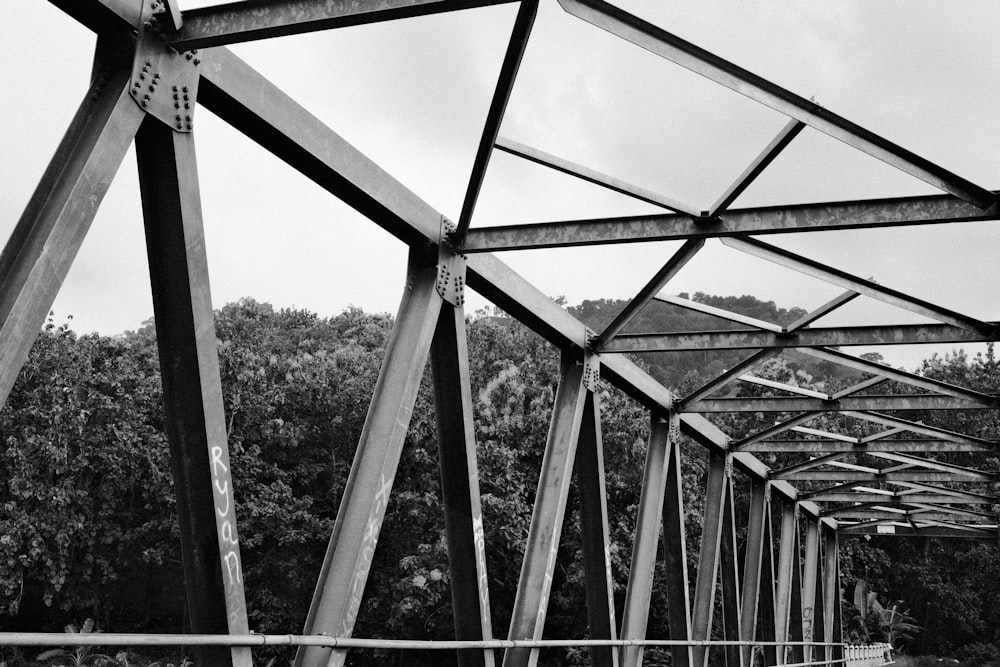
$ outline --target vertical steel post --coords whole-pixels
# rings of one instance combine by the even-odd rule
[[[835,646],[832,658],[835,661],[843,660],[844,656],[843,642],[842,601],[842,590],[841,573],[839,565],[839,536],[836,528],[831,529],[833,549],[835,554],[833,558],[835,566],[835,582],[834,587],[836,594],[836,602],[833,606],[833,620],[832,631],[830,635],[830,641],[836,642],[839,646]]]
[[[731,475],[727,475],[722,531],[720,568],[722,587],[723,635],[726,641],[739,641],[742,627],[741,620],[740,575],[736,540],[735,501]],[[742,667],[743,655],[739,646],[725,646],[725,654],[728,667]]]
[[[583,383],[583,367],[564,358],[562,376],[555,399],[527,542],[514,605],[509,633],[509,639],[539,639],[542,634],[574,462],[587,391]],[[504,667],[521,667],[537,664],[538,649],[507,649],[503,663]]]
[[[800,579],[801,575],[799,533],[796,505],[793,501],[784,501],[782,505],[777,586],[775,606],[775,633],[777,642],[800,641],[802,636]],[[779,664],[787,664],[790,655],[792,662],[803,662],[803,652],[801,647],[783,647],[778,649]]]
[[[447,305],[441,308],[431,349],[431,363],[433,374],[438,435],[442,501],[444,508],[455,631],[455,638],[459,640],[492,639],[492,628],[476,448],[464,307]],[[459,649],[458,662],[460,667],[491,667],[495,664],[492,650]]]
[[[693,639],[697,641],[706,641],[711,639],[712,623],[717,579],[721,555],[721,547],[729,480],[727,455],[712,451],[710,457],[703,522],[702,536],[692,611],[692,625]],[[696,645],[693,649],[694,667],[707,667],[709,655],[707,647]]]
[[[0,407],[8,396],[105,195],[145,114],[128,95],[131,62],[128,50],[108,59],[99,42],[92,83],[87,93],[0,255]]]
[[[824,541],[822,535],[823,531],[820,527],[819,551],[817,562],[817,567],[813,622],[814,636],[813,641],[818,643],[826,641],[825,622],[825,592]],[[817,661],[826,660],[826,647],[817,647],[813,648],[813,659]]]
[[[442,300],[435,287],[437,276],[435,261],[423,248],[411,248],[405,291],[383,362],[343,496],[305,626],[305,634],[325,633],[341,637],[350,636],[353,631],[410,419],[440,313]],[[346,651],[320,647],[301,647],[296,656],[295,667],[339,667],[346,658]]]
[[[805,642],[803,616],[803,598],[802,565],[801,558],[802,550],[800,529],[796,520],[796,528],[793,535],[794,545],[794,555],[792,567],[790,613],[789,621],[788,641],[795,642]],[[791,663],[800,663],[806,661],[806,652],[804,647],[800,645],[790,647]]]
[[[816,595],[819,584],[818,579],[818,573],[820,558],[819,526],[817,520],[808,520],[806,524],[805,558],[802,576],[802,627],[803,641],[812,642],[817,633],[815,627],[816,605]],[[811,661],[813,653],[812,647],[807,646],[805,652],[805,661]]]
[[[670,416],[670,447],[668,455],[668,465],[664,495],[662,538],[664,553],[666,576],[667,614],[669,639],[687,641],[692,638],[691,617],[691,608],[689,600],[689,585],[682,483],[681,454],[679,439],[679,415],[673,412]],[[690,667],[694,663],[690,646],[671,646],[671,666],[676,667]]]
[[[248,634],[248,625],[225,418],[200,202],[193,136],[176,132],[150,116],[142,124],[135,140],[163,389],[165,417],[177,505],[191,632],[202,634]],[[252,665],[250,648],[202,647],[196,650],[197,662],[203,665]]]
[[[763,524],[764,534],[759,591],[759,600],[757,612],[757,622],[756,637],[767,642],[777,642],[776,629],[775,584],[773,525],[769,489],[765,488],[766,492],[765,513]],[[767,667],[772,667],[779,664],[779,648],[773,645],[763,647],[764,663]]]
[[[826,642],[837,642],[841,641],[839,630],[836,626],[839,614],[838,609],[840,605],[839,574],[839,547],[836,530],[824,527],[824,577],[823,581],[824,591],[824,637]],[[834,647],[827,647],[826,656],[828,663],[836,659]]]
[[[756,633],[758,600],[762,584],[762,564],[765,548],[769,548],[765,539],[767,537],[765,523],[768,519],[769,490],[764,479],[751,479],[749,514],[748,518],[741,598],[741,619],[740,639],[744,641],[753,641]],[[743,664],[752,665],[752,646],[742,647]]]
[[[611,571],[610,544],[604,464],[600,419],[600,407],[598,395],[587,391],[579,438],[575,470],[579,492],[581,534],[590,637],[594,639],[613,639],[617,638],[614,605],[614,584]],[[613,647],[592,647],[591,651],[593,667],[618,667],[618,657]]]
[[[669,420],[653,413],[651,417],[650,433],[637,513],[630,570],[622,621],[621,635],[622,639],[644,639],[646,635],[656,556],[669,454],[671,448]],[[621,663],[623,667],[638,667],[642,661],[643,648],[639,646],[628,646],[621,649]]]

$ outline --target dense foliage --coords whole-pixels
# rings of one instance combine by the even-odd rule
[[[39,338],[0,419],[0,630],[57,630],[91,616],[107,631],[181,631],[185,623],[172,483],[165,441],[155,337],[151,324],[118,337],[77,334],[51,323]],[[392,318],[351,309],[331,318],[243,299],[218,311],[216,324],[251,626],[257,632],[298,632],[302,626],[390,331]],[[494,628],[496,636],[506,636],[558,374],[558,352],[502,314],[479,314],[469,321],[469,347]],[[357,636],[444,639],[453,633],[437,459],[436,429],[429,370],[418,398],[356,630]],[[864,577],[885,600],[902,599],[923,629],[914,649],[1000,643],[1000,563],[995,545],[952,540],[845,540],[845,584]],[[613,569],[619,607],[624,595],[648,426],[646,412],[607,386],[601,392]],[[545,633],[553,637],[583,637],[586,633],[576,498],[571,493]],[[960,354],[926,361],[921,373],[996,393],[1000,372],[993,354],[970,359]],[[758,373],[784,382],[832,389],[854,383],[859,378],[816,362],[784,357],[769,361]],[[690,565],[693,577],[700,531],[705,464],[703,449],[684,443],[684,477]],[[682,392],[710,378],[732,361],[698,354],[675,359],[653,358],[650,371]],[[804,314],[746,297],[712,297],[696,293],[695,300],[782,324]],[[998,440],[998,419],[984,413],[958,412],[910,416]],[[650,309],[640,327],[659,331],[715,327],[707,316]],[[598,300],[573,309],[598,330],[622,305]],[[754,414],[717,420],[733,436],[774,422],[777,416]],[[663,591],[655,589],[650,634],[666,633]],[[586,653],[569,651],[548,657],[562,662],[587,661]],[[745,385],[737,391],[761,396],[767,388]]]

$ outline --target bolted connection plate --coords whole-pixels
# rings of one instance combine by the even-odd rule
[[[197,50],[178,54],[167,46],[164,38],[173,28],[172,13],[165,0],[143,0],[130,85],[130,95],[145,112],[163,122],[177,132],[192,132],[199,77],[200,58]]]

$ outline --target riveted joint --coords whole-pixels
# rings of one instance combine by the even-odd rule
[[[176,132],[185,133],[193,131],[193,116],[200,76],[199,67],[201,61],[197,50],[179,54],[166,45],[166,34],[179,28],[180,13],[176,6],[176,0],[144,0],[137,32],[136,49],[133,62],[130,95],[146,114],[156,118]]]
[[[436,290],[443,300],[456,307],[464,306],[465,294],[464,294],[466,275],[466,255],[459,253],[449,241],[449,236],[457,229],[457,225],[441,215],[438,249],[438,256]]]
[[[583,383],[586,389],[591,392],[597,392],[598,384],[600,377],[600,359],[599,355],[589,350],[584,350],[583,363]]]

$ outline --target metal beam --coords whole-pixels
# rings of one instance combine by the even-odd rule
[[[745,437],[731,444],[731,449],[735,451],[742,451],[742,447],[761,441],[766,440],[792,429],[815,418],[821,414],[817,412],[807,412],[776,423],[772,426]]]
[[[669,214],[518,224],[480,228],[469,233],[464,241],[463,252],[472,253],[557,247],[565,247],[722,237],[732,235],[757,235],[950,223],[997,219],[996,211],[986,212],[973,205],[951,196],[934,196],[879,199],[734,209],[716,218]]]
[[[808,412],[852,411],[927,410],[978,410],[990,408],[982,402],[956,398],[949,396],[922,394],[908,395],[867,395],[841,398],[837,400],[799,396],[738,397],[708,398],[681,405],[680,410],[704,413],[750,412]]]
[[[126,51],[125,60],[109,58],[107,53],[98,53],[94,79],[68,129],[0,255],[0,407],[4,404],[103,199],[145,114],[130,97],[126,88],[129,81],[131,62]]]
[[[969,468],[941,462],[935,460],[895,453],[871,453],[870,455],[876,458],[908,464],[928,469],[953,473],[959,475],[967,475],[980,472]]]
[[[754,637],[763,642],[777,642],[776,627],[777,617],[775,584],[776,576],[774,557],[774,541],[772,527],[772,503],[768,501],[765,505],[765,514],[763,522],[764,538],[757,613],[757,625]],[[765,667],[772,667],[779,664],[779,655],[783,655],[783,651],[777,645],[767,645],[763,647],[764,663]],[[752,661],[746,663],[753,665]]]
[[[657,273],[640,291],[615,317],[593,343],[594,349],[598,351],[619,333],[694,256],[704,246],[704,240],[690,240],[685,243],[664,265]]]
[[[983,335],[996,335],[998,327],[906,294],[900,291],[880,285],[871,280],[864,279],[758,240],[749,238],[724,238],[721,242],[727,246],[779,265],[859,293],[863,295],[941,322],[968,329]]]
[[[891,427],[901,427],[913,433],[930,437],[943,439],[958,443],[966,443],[984,445],[996,448],[997,443],[972,436],[899,418],[894,416],[865,411],[852,411],[844,410],[841,414],[858,419]]]
[[[997,397],[905,371],[900,369],[895,369],[887,365],[855,357],[836,350],[825,348],[804,348],[797,352],[801,354],[883,377],[926,390],[981,404],[987,407],[997,407],[998,403]]]
[[[564,359],[562,377],[557,391],[540,474],[509,630],[509,639],[540,639],[542,635],[574,463],[576,454],[587,391],[583,382],[583,367]],[[537,661],[537,649],[511,648],[504,653],[503,667],[524,667]]]
[[[513,0],[401,0],[359,0],[332,2],[325,0],[256,0],[252,2],[239,1],[186,10],[183,14],[183,28],[168,40],[168,44],[178,51],[183,51],[312,32],[501,4]]]
[[[968,443],[958,443],[946,440],[926,439],[889,439],[857,443],[853,443],[836,440],[770,440],[753,443],[741,448],[742,452],[805,453],[811,454],[840,452],[845,453],[896,452],[945,452],[949,453],[968,452],[995,451],[995,448],[987,445]]]
[[[731,475],[727,480],[724,505],[720,559],[721,599],[722,603],[723,637],[726,641],[737,642],[741,640],[742,622],[741,585],[737,547],[734,492]],[[727,667],[744,667],[743,654],[740,646],[727,644],[724,648]]]
[[[899,482],[895,484],[907,489],[896,493],[901,497],[914,497],[923,493],[935,493],[949,496],[957,499],[978,500],[984,500],[988,502],[1000,502],[1000,497],[973,493],[967,490],[942,487],[927,484],[908,482]]]
[[[916,514],[906,513],[901,514],[892,512],[875,510],[860,510],[856,511],[844,510],[838,512],[836,515],[838,519],[843,519],[854,520],[858,519],[865,520],[878,520],[901,521],[910,519],[921,520],[953,521],[957,520],[956,514],[949,512],[937,512],[927,511]],[[997,522],[997,516],[995,515],[986,515],[991,519],[993,524]]]
[[[444,508],[452,602],[456,640],[480,640],[493,638],[476,447],[464,307],[442,306],[431,347],[431,363],[438,434],[442,503]],[[493,651],[458,650],[458,664],[462,667],[492,667],[494,663]]]
[[[582,549],[588,616],[589,638],[617,640],[615,616],[614,589],[610,557],[610,543],[599,395],[588,391],[586,395],[583,416],[581,424],[575,470],[579,492],[579,505]],[[591,647],[591,664],[595,667],[618,667],[617,653],[611,646]]]
[[[405,438],[439,318],[442,300],[436,290],[437,270],[433,260],[417,250],[411,250],[407,284],[387,348],[341,502],[305,625],[305,633],[349,637],[353,632]],[[316,646],[299,648],[295,662],[296,667],[339,667],[346,658],[346,651]]]
[[[727,455],[711,452],[703,516],[702,539],[700,549],[692,609],[692,639],[696,641],[709,641],[712,636],[712,625],[714,605],[716,596],[716,585],[721,559],[721,547],[725,516],[725,507],[729,481]],[[695,646],[692,651],[694,667],[707,667],[709,654],[706,646]]]
[[[802,577],[802,609],[803,641],[808,642],[814,641],[815,626],[816,596],[819,580],[820,547],[819,540],[820,527],[817,521],[807,521],[804,559]],[[810,662],[812,658],[812,646],[805,646],[805,662]]]
[[[989,342],[1000,340],[1000,335],[979,333],[961,327],[944,324],[905,324],[901,325],[878,325],[804,329],[792,335],[760,330],[733,330],[619,335],[601,352],[608,353],[626,353],[742,349],[867,346]],[[999,326],[996,322],[986,323],[992,327]]]
[[[712,380],[695,390],[678,402],[678,411],[686,411],[690,405],[701,405],[708,396],[734,381],[746,372],[772,358],[780,354],[781,350],[768,349],[758,351],[734,365]],[[696,409],[695,412],[705,412],[704,410]]]
[[[729,311],[675,295],[655,296],[658,301],[696,312],[709,315],[758,329],[782,334],[783,328],[779,325]]]
[[[510,154],[637,200],[690,216],[696,216],[700,214],[695,208],[653,191],[627,182],[540,150],[506,138],[498,138],[495,144],[495,148]]]
[[[228,442],[201,209],[193,135],[177,133],[150,116],[142,124],[135,141],[163,391],[165,421],[176,500],[190,629],[192,633],[244,635],[249,634]],[[251,649],[219,647],[196,648],[196,660],[203,664],[252,666]]]
[[[985,209],[993,205],[995,198],[990,192],[812,102],[774,84],[662,29],[602,0],[558,0],[565,11],[606,31],[784,114],[941,189]]]
[[[468,231],[498,134],[523,57],[537,12],[538,0],[521,0],[520,4],[491,101],[474,161],[454,238],[460,241]]]
[[[622,619],[621,639],[641,639],[646,638],[649,608],[652,592],[658,538],[660,531],[663,509],[663,503],[672,450],[677,444],[670,439],[670,422],[654,414],[651,418],[650,432],[637,513],[628,583]],[[626,646],[620,650],[620,664],[624,667],[638,667],[642,664],[643,646]]]
[[[740,641],[753,641],[757,635],[758,608],[762,586],[764,551],[772,547],[767,541],[768,536],[764,523],[770,519],[770,492],[766,481],[752,480],[750,484],[749,514],[746,529],[745,554],[743,561],[743,568],[740,615]],[[742,665],[753,665],[753,651],[751,646],[745,646],[740,649],[742,653]]]
[[[877,493],[861,492],[821,492],[809,496],[811,500],[818,503],[833,502],[869,502],[884,505],[893,505],[923,503],[941,503],[987,505],[994,504],[998,500],[992,497],[970,498],[958,498],[944,494],[920,494],[912,496],[911,500],[904,496],[885,496]]]
[[[785,330],[789,332],[794,332],[806,327],[815,321],[823,317],[845,305],[856,298],[861,295],[853,290],[849,290],[831,299],[826,303],[804,315],[787,326]]]
[[[979,539],[994,542],[999,538],[996,530],[990,531],[983,530],[972,533],[963,530],[938,527],[916,528],[897,526],[891,526],[891,532],[879,526],[868,526],[856,528],[848,524],[841,527],[839,533],[845,536],[859,536],[864,535],[884,537],[923,537],[946,538]]]
[[[778,156],[804,128],[805,124],[796,120],[790,120],[748,166],[733,183],[708,210],[708,216],[715,216],[726,210],[757,178]]]
[[[963,473],[913,470],[903,470],[892,472],[873,473],[849,470],[836,470],[832,471],[810,471],[796,472],[780,475],[774,478],[789,481],[858,481],[865,482],[922,481],[945,482],[994,482],[997,478],[997,473],[969,470]]]
[[[687,556],[681,449],[676,441],[669,451],[663,508],[662,539],[666,577],[665,588],[669,639],[677,641],[691,641],[692,629]],[[671,664],[675,667],[691,667],[693,660],[691,646],[670,646]],[[676,434],[679,425],[679,416],[675,413],[670,416],[671,426]]]

